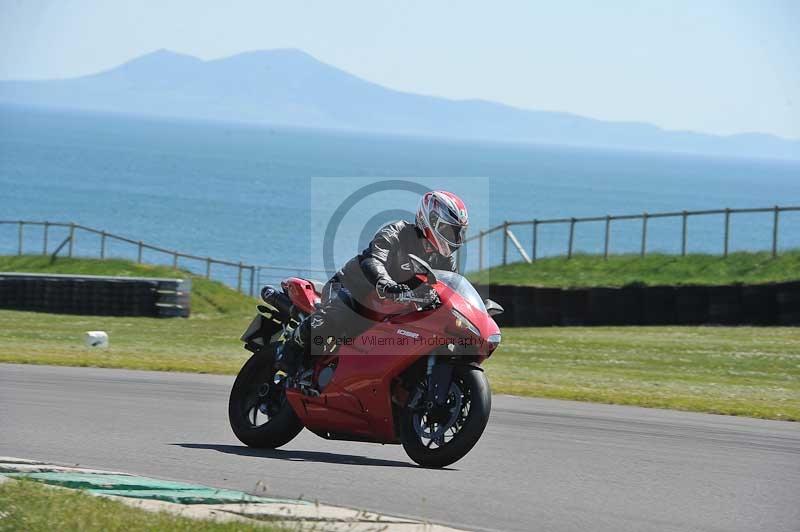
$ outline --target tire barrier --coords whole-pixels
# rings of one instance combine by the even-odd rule
[[[141,278],[61,275],[45,275],[21,273],[0,273],[0,309],[21,310],[69,314],[119,316],[186,317],[190,315],[190,299],[191,281],[182,279]]]
[[[620,288],[597,287],[589,289],[589,324],[596,325],[622,325],[639,324],[642,316],[642,292],[639,286],[629,286]]]
[[[793,282],[781,283],[776,286],[776,295],[777,307],[776,305],[777,322],[782,325],[800,325],[800,281]]]
[[[618,298],[617,289],[604,287],[589,288],[588,305],[589,322],[593,325],[605,325],[616,324],[619,320],[619,316],[615,315],[618,308]]]
[[[530,323],[533,325],[541,325],[548,326],[561,324],[561,298],[562,290],[550,288],[540,288],[532,290],[533,312],[527,315],[529,321],[521,323]]]
[[[767,285],[742,286],[741,291],[741,322],[759,325],[766,325],[778,323],[778,285],[772,284]]]
[[[587,325],[589,321],[589,289],[571,289],[562,291],[560,300],[561,302],[561,325],[570,326],[583,325]]]
[[[530,291],[524,291],[514,290],[511,299],[513,310],[513,323],[522,323],[533,313],[535,306],[534,296],[536,292]]]
[[[800,325],[800,281],[791,282],[748,285],[702,286],[697,285],[677,286],[654,286],[632,285],[619,288],[602,287],[567,289],[504,285],[475,286],[482,297],[492,299],[504,307],[505,312],[494,317],[499,326],[610,325]]]
[[[708,287],[704,286],[680,286],[676,288],[676,323],[684,325],[695,325],[708,323],[709,312],[708,311]]]
[[[714,324],[721,324],[728,325],[740,323],[742,313],[741,300],[741,286],[737,285],[724,285],[722,286],[713,286],[708,288],[709,301],[708,306],[708,322]]]
[[[653,286],[640,289],[643,296],[643,302],[642,323],[646,325],[658,325],[673,324],[677,322],[676,311],[677,292],[675,287],[671,286]]]

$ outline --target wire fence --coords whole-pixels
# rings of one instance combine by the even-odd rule
[[[734,215],[759,213],[769,215],[760,222],[771,227],[771,240],[769,244],[773,258],[779,253],[779,246],[781,213],[800,211],[800,206],[776,206],[764,208],[717,209],[689,211],[649,213],[544,219],[536,219],[525,221],[508,221],[465,239],[465,245],[460,249],[458,258],[463,270],[467,269],[466,258],[469,247],[477,244],[477,270],[482,271],[488,267],[500,264],[505,265],[510,262],[509,253],[515,250],[521,260],[530,263],[541,257],[540,227],[550,225],[558,225],[565,226],[567,230],[561,254],[570,259],[576,251],[576,229],[579,224],[601,224],[602,228],[602,256],[607,259],[611,252],[612,234],[614,222],[625,221],[640,221],[638,253],[643,257],[648,253],[648,225],[651,220],[675,218],[680,220],[680,255],[686,256],[689,242],[688,220],[692,217],[722,215],[719,253],[726,258],[731,250],[731,220]],[[499,261],[487,260],[488,238],[499,233],[502,239]],[[519,237],[512,229],[527,226],[531,229],[531,243],[529,248],[524,247]]]
[[[158,263],[168,265],[175,269],[185,269],[209,279],[221,281],[243,293],[253,296],[262,284],[278,282],[287,276],[310,277],[327,277],[326,270],[292,266],[255,265],[180,252],[119,235],[74,223],[18,220],[0,220],[0,226],[17,226],[16,248],[17,254],[34,253],[51,256],[54,261],[58,255],[106,258],[115,257],[135,259],[137,263]],[[631,221],[639,222],[638,251],[643,258],[648,252],[648,225],[651,220],[675,218],[680,220],[679,234],[680,254],[686,256],[689,243],[688,221],[692,217],[722,215],[719,253],[726,258],[731,251],[731,219],[737,214],[768,214],[766,218],[760,217],[761,223],[770,229],[771,239],[768,243],[773,258],[779,253],[781,213],[800,212],[800,206],[775,206],[766,208],[722,209],[561,218],[508,221],[467,238],[458,255],[461,272],[468,269],[467,254],[472,246],[478,245],[476,270],[481,271],[492,266],[511,262],[510,254],[515,250],[521,260],[529,263],[543,257],[540,241],[540,227],[564,225],[566,231],[560,254],[570,259],[576,251],[576,229],[579,224],[600,224],[602,231],[598,236],[604,258],[610,256],[614,222]],[[530,248],[526,248],[512,228],[519,228],[527,225],[531,230]],[[500,246],[489,246],[489,238],[499,234],[501,238]],[[95,243],[86,244],[87,236],[91,236]],[[116,243],[124,244],[128,248],[120,248]],[[81,241],[81,251],[76,248]],[[487,261],[487,250],[491,257]]]
[[[182,268],[210,279],[218,280],[236,288],[240,292],[253,296],[262,283],[275,282],[292,275],[301,276],[308,274],[324,274],[325,270],[300,267],[255,265],[180,252],[104,231],[74,223],[19,220],[0,220],[0,226],[17,226],[16,250],[18,255],[33,253],[49,256],[54,260],[60,255],[70,257],[75,256],[105,258],[116,257],[135,258],[137,263],[158,263],[170,265],[175,269]],[[82,245],[80,254],[76,248],[90,235],[97,245]],[[41,240],[37,242],[35,234],[32,239],[30,232],[34,227]],[[126,244],[128,249],[122,249],[112,244],[116,243]]]

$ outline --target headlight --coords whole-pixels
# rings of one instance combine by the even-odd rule
[[[467,329],[475,335],[480,337],[480,332],[477,327],[473,324],[462,314],[455,309],[451,309],[451,312],[456,319],[456,326],[463,329]]]

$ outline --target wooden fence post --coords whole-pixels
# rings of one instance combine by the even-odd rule
[[[777,205],[774,207],[773,224],[772,249],[772,256],[774,259],[777,255],[778,245],[778,237],[779,215],[780,209]]]
[[[574,216],[570,221],[569,233],[568,242],[568,247],[567,260],[572,258],[573,251],[574,229],[576,222]]]
[[[532,247],[532,255],[531,260],[536,262],[537,256],[537,251],[538,229],[539,221],[536,219],[534,219],[533,224]]]
[[[210,279],[211,265],[211,259],[207,257],[206,260],[206,270],[205,277],[206,279]]]
[[[106,242],[107,235],[105,231],[101,231],[101,236],[100,257],[102,259],[104,259],[105,258]]]
[[[49,222],[45,220],[44,224],[43,243],[43,255],[47,255],[48,241],[49,233]]]
[[[68,252],[68,257],[71,258],[73,257],[73,248],[75,240],[75,225],[74,223],[70,223],[69,239]]]
[[[502,264],[505,266],[507,263],[507,257],[508,235],[508,221],[505,221],[503,225],[503,257]]]
[[[250,266],[250,279],[249,294],[252,298],[254,295],[254,284],[255,268],[254,266]]]
[[[682,232],[681,255],[685,257],[687,250],[687,227],[688,213],[684,210],[682,213]]]
[[[138,241],[138,252],[137,261],[140,265],[142,263],[143,247],[143,243],[142,241]]]
[[[237,287],[237,291],[242,292],[242,262],[240,261],[238,265],[238,274]]]
[[[724,231],[724,244],[723,257],[727,258],[729,250],[729,244],[730,222],[730,208],[726,208],[725,211],[724,226],[725,224]]]
[[[607,260],[609,252],[610,236],[610,230],[611,218],[608,214],[605,221],[605,227],[604,250],[604,259]]]
[[[18,225],[18,255],[22,256],[23,252],[23,232],[24,222],[19,220]]]
[[[643,215],[642,233],[641,244],[641,257],[644,257],[646,253],[647,225],[648,219],[648,214],[645,212]]]
[[[178,254],[175,250],[173,253],[173,269],[178,269]]]

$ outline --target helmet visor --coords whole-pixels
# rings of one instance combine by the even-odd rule
[[[466,231],[466,226],[451,224],[439,219],[436,223],[435,228],[436,232],[449,244],[457,247],[462,245]]]

